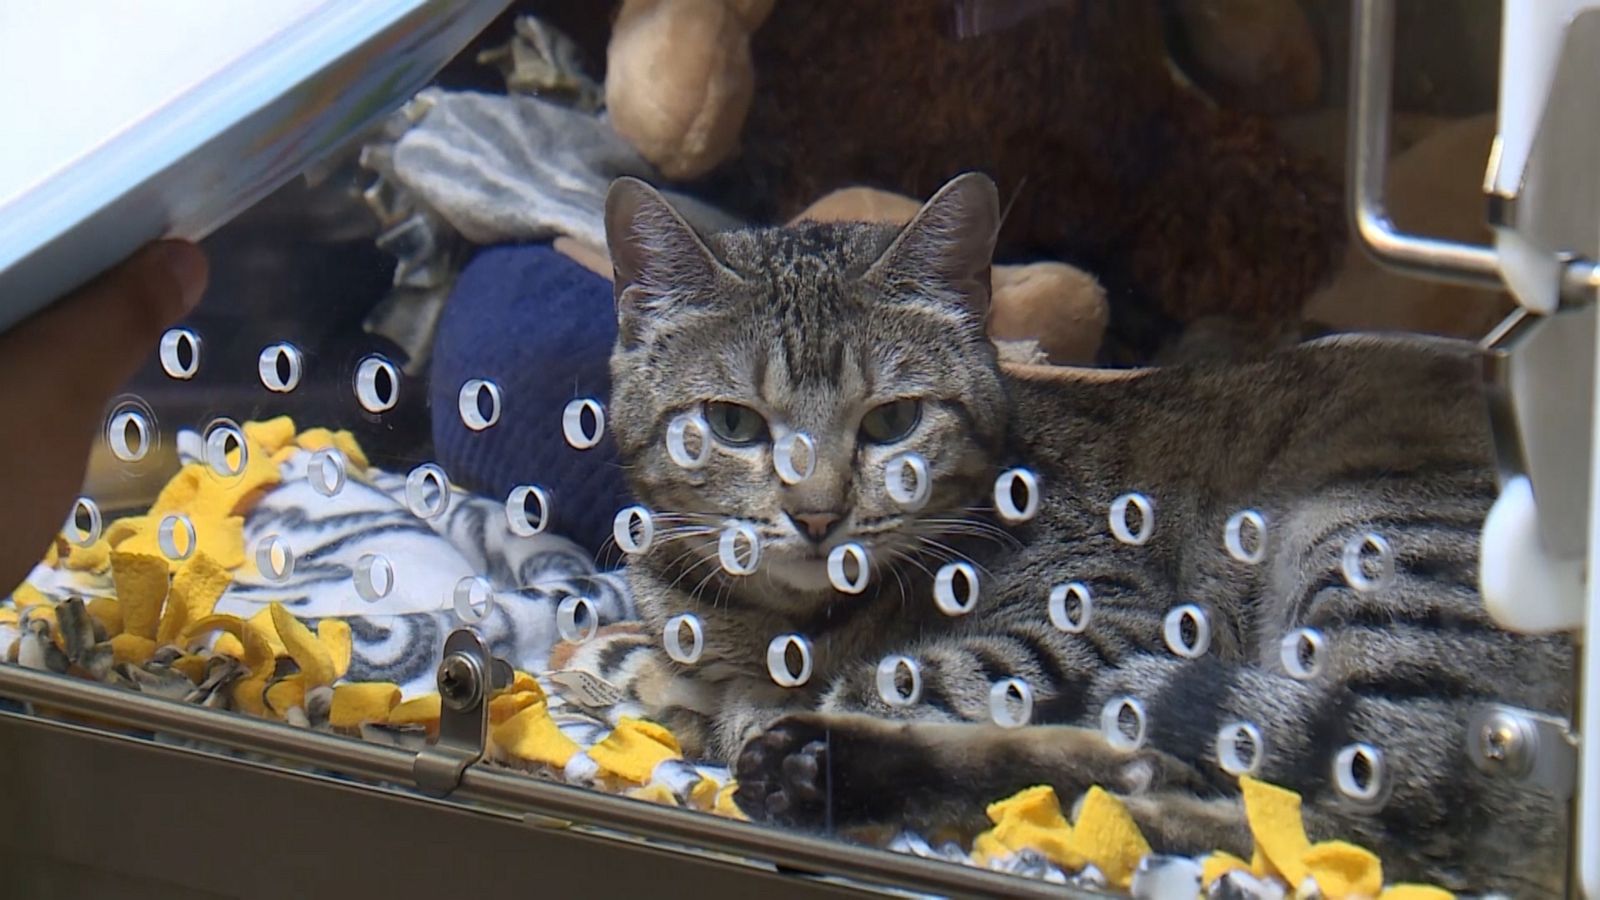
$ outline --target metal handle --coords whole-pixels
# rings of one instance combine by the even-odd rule
[[[1350,72],[1349,174],[1347,179],[1351,226],[1365,250],[1381,264],[1396,271],[1419,278],[1493,289],[1503,288],[1496,255],[1492,247],[1408,234],[1397,229],[1385,208],[1384,194],[1389,146],[1393,74],[1394,0],[1353,0],[1353,24]]]

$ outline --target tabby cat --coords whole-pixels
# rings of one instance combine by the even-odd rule
[[[1000,366],[984,328],[999,202],[991,180],[973,173],[946,183],[907,226],[816,224],[700,236],[650,187],[629,178],[614,184],[605,210],[620,323],[609,421],[634,490],[654,515],[655,541],[627,569],[648,634],[592,642],[578,655],[677,733],[689,754],[725,759],[736,768],[739,805],[754,818],[810,829],[984,827],[983,805],[1032,784],[1052,784],[1066,803],[1096,783],[1121,794],[1158,850],[1251,852],[1235,778],[1219,766],[1217,732],[1229,722],[1251,723],[1259,736],[1257,777],[1302,791],[1311,838],[1348,838],[1381,850],[1390,880],[1425,879],[1456,888],[1550,891],[1560,880],[1564,820],[1555,798],[1482,774],[1469,762],[1464,724],[1474,704],[1490,699],[1560,713],[1570,705],[1570,646],[1562,639],[1515,636],[1494,627],[1475,592],[1478,527],[1496,492],[1484,403],[1471,347],[1419,339],[1339,337],[1239,365],[1123,371]],[[971,562],[980,590],[969,614],[945,615],[934,602],[933,570],[954,559]],[[994,513],[996,474],[1020,466],[1037,476],[1037,514],[1011,525]],[[910,512],[889,495],[885,466],[907,450],[926,460],[933,488],[923,507]],[[769,672],[768,642],[788,633],[809,642],[810,680],[782,688]],[[1031,727],[1001,728],[991,720],[991,686],[1013,676],[1032,689]],[[869,551],[871,584],[857,595],[833,588],[826,557],[846,540]],[[917,662],[921,699],[895,706],[878,687],[878,662],[895,653]],[[740,522],[760,535],[756,572],[732,576],[718,562],[719,535]],[[774,444],[796,430],[815,441],[814,471],[794,485],[774,474]],[[1382,581],[1368,550],[1353,589],[1341,563],[1348,540],[1373,532],[1392,547],[1392,576]],[[669,618],[688,613],[702,624],[703,650],[693,663],[674,662],[662,647]],[[1358,742],[1381,752],[1346,767],[1365,803],[1335,789],[1335,757]],[[683,413],[701,416],[678,452],[707,456],[697,468],[675,463],[665,436]],[[1262,515],[1264,542],[1249,534],[1225,551],[1225,522],[1246,508]],[[1282,638],[1300,627],[1317,629],[1321,652],[1283,659]],[[1102,709],[1125,696],[1143,709],[1144,743],[1127,750],[1138,720],[1132,704],[1103,732]],[[1074,581],[1088,590],[1091,606],[1050,610],[1051,589]],[[1117,497],[1136,492],[1149,503],[1147,520],[1134,500],[1120,540],[1107,518]],[[1171,643],[1163,635],[1167,613],[1184,603],[1199,606]],[[780,647],[779,664],[798,673],[798,649]],[[905,666],[894,676],[895,700],[911,688]]]

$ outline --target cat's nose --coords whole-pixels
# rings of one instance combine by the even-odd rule
[[[841,515],[831,512],[809,512],[799,513],[786,511],[787,516],[798,531],[812,542],[821,542],[842,519]]]

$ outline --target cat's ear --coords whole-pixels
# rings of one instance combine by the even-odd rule
[[[950,302],[982,319],[987,315],[991,291],[990,270],[1001,218],[997,188],[992,180],[982,173],[970,172],[953,178],[931,197],[869,269],[865,277],[880,284],[894,293],[911,292]]]
[[[676,306],[708,296],[723,279],[738,279],[715,255],[685,219],[653,188],[637,178],[623,177],[614,181],[607,195],[605,210],[606,237],[614,272],[614,293],[621,332],[626,343],[635,343],[649,321],[672,312]]]

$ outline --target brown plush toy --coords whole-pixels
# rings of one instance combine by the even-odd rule
[[[1326,280],[1341,255],[1344,231],[1338,192],[1317,164],[1293,156],[1257,118],[1224,109],[1172,74],[1162,0],[789,0],[773,4],[718,0],[623,0],[608,52],[607,97],[618,131],[671,178],[688,179],[707,172],[698,189],[753,220],[786,221],[832,190],[858,184],[923,198],[960,170],[981,170],[994,176],[1010,206],[1001,235],[998,257],[1065,259],[1096,273],[1113,297],[1105,361],[1145,362],[1191,323],[1224,316],[1265,340],[1295,326],[1306,298]],[[1297,84],[1290,99],[1299,103],[1317,87]],[[1256,67],[1279,78],[1277,63]]]
[[[1106,328],[1109,314],[1105,291],[1091,274],[1062,263],[1045,261],[1018,265],[996,265],[992,268],[989,334],[998,344],[1035,345],[1049,363],[1086,365],[1094,361]],[[908,197],[864,187],[842,188],[816,201],[796,218],[818,222],[879,222],[902,225],[911,220],[921,205]]]
[[[732,155],[753,95],[754,75],[750,52],[750,35],[770,14],[774,0],[624,0],[614,21],[607,55],[606,104],[614,128],[669,179],[696,178]]]

